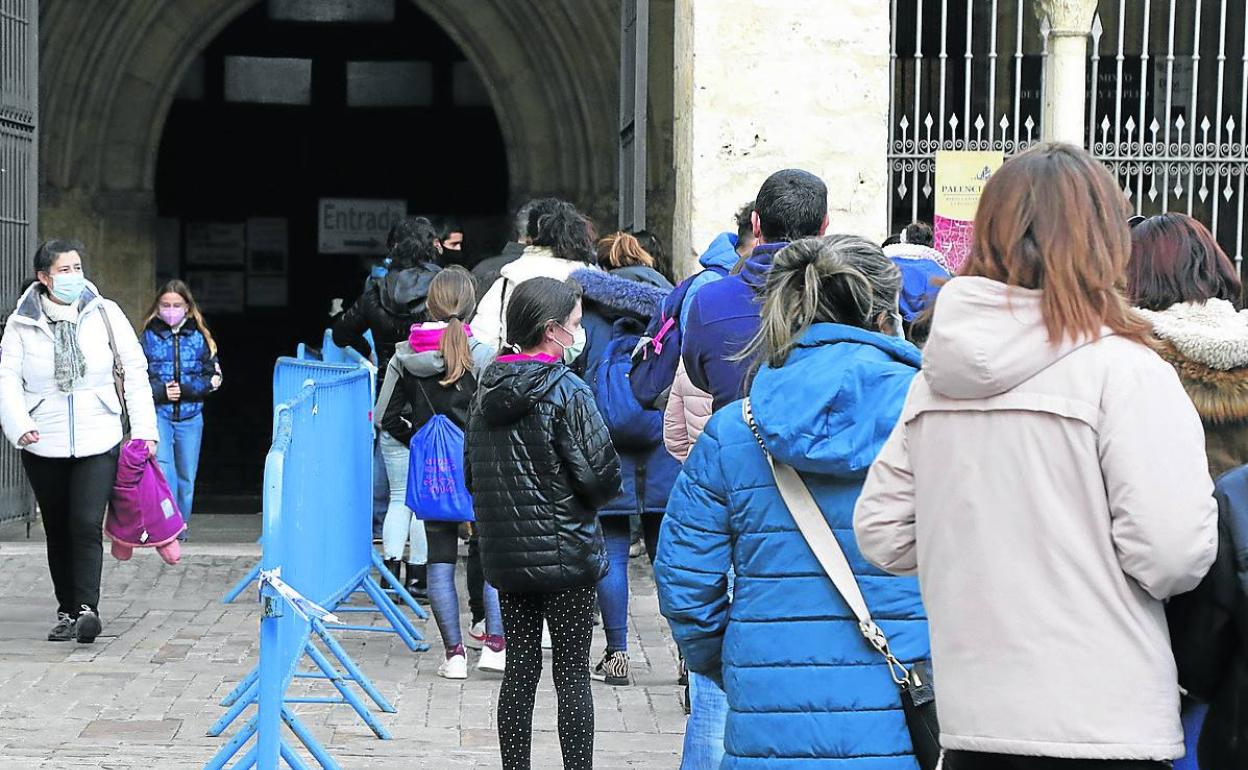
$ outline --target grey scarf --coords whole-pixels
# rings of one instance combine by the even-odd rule
[[[54,376],[59,389],[63,392],[72,392],[86,374],[86,362],[78,342],[78,328],[79,313],[77,304],[67,306],[59,305],[45,296],[42,299],[42,306],[54,336]]]

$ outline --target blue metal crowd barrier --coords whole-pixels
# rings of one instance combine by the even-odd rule
[[[278,361],[274,377],[275,408],[273,443],[265,464],[261,564],[227,598],[239,595],[253,579],[259,578],[262,609],[259,664],[223,701],[228,710],[209,732],[219,736],[254,703],[257,711],[204,768],[221,770],[250,744],[233,768],[275,770],[281,760],[296,770],[307,767],[281,730],[284,724],[323,768],[340,768],[287,705],[294,703],[329,703],[350,705],[380,739],[390,736],[352,685],[356,686],[383,712],[395,711],[333,636],[338,631],[396,632],[411,650],[428,649],[419,631],[372,576],[376,569],[395,594],[422,619],[426,614],[384,566],[371,541],[372,403],[376,370],[364,364],[356,352],[353,364],[338,364],[287,358]],[[337,690],[337,697],[293,697],[286,694],[293,679],[325,679]],[[389,626],[349,625],[338,621],[337,612],[380,612]],[[370,606],[347,604],[358,593],[368,598]],[[299,670],[306,656],[313,669]]]

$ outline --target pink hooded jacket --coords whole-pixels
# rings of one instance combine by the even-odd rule
[[[946,284],[939,296],[921,375],[914,380],[899,422],[870,471],[855,511],[855,532],[863,555],[892,574],[917,574],[928,612],[944,748],[977,752],[1107,760],[1170,760],[1183,754],[1184,736],[1179,717],[1179,686],[1162,602],[1197,585],[1216,556],[1217,517],[1200,421],[1173,369],[1145,345],[1105,332],[1099,339],[1050,345],[1040,309],[1041,294],[977,277],[959,277]]]
[[[682,361],[678,366],[664,414],[664,441],[667,451],[680,463],[684,463],[713,413],[713,399],[711,395],[693,385],[689,378]]]

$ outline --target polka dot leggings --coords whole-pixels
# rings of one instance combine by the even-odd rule
[[[499,593],[507,645],[507,663],[498,706],[498,727],[503,770],[531,770],[532,722],[536,692],[542,672],[542,620],[547,620],[552,640],[553,677],[558,701],[558,727],[565,770],[593,770],[594,712],[589,670],[589,654],[592,637],[592,613],[596,598],[596,586],[590,585],[556,593],[544,594]]]

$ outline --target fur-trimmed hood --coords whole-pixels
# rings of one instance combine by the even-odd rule
[[[1248,420],[1248,311],[1236,311],[1230,302],[1213,298],[1204,303],[1181,303],[1162,311],[1138,310],[1152,325],[1159,342],[1157,348],[1160,355],[1174,366],[1204,422],[1216,424]]]
[[[628,316],[646,322],[658,311],[670,290],[662,289],[652,285],[621,277],[602,271],[585,269],[574,272],[571,277],[581,285],[586,303],[592,303],[603,317],[609,321]]]
[[[935,262],[947,272],[951,273],[945,254],[936,249],[925,245],[905,243],[898,243],[883,247],[884,254],[891,259],[924,260]]]

